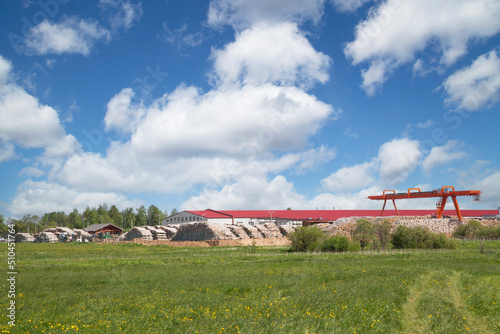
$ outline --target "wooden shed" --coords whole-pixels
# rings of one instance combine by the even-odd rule
[[[105,236],[115,235],[119,235],[121,234],[123,230],[113,224],[94,224],[84,228],[84,231],[89,233],[92,235],[97,235],[101,233]]]

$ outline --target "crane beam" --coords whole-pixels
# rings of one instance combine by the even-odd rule
[[[436,214],[437,218],[441,218],[448,198],[451,197],[453,201],[458,218],[462,221],[462,218],[458,204],[457,197],[462,196],[474,196],[478,199],[481,193],[479,190],[468,190],[456,191],[454,187],[450,186],[444,186],[440,190],[426,191],[422,192],[419,188],[409,188],[407,192],[403,193],[397,193],[393,190],[384,190],[382,195],[372,196],[367,197],[372,200],[384,200],[384,204],[381,212],[381,216],[383,215],[387,200],[392,200],[398,216],[399,216],[395,201],[397,199],[427,198],[441,198],[440,202],[437,203],[437,207]]]

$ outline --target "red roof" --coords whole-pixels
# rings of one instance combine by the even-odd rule
[[[306,219],[332,221],[346,217],[355,217],[380,216],[380,210],[219,210],[217,211],[209,209],[202,211],[186,211],[194,214],[205,217],[209,219],[224,218],[241,218],[268,219],[272,216],[274,218],[289,220],[308,220]],[[484,215],[497,215],[499,210],[461,210],[462,217],[480,217]],[[436,209],[427,209],[425,210],[399,210],[400,216],[418,216],[435,215]],[[383,216],[385,217],[392,216],[396,216],[396,210],[385,210]],[[456,216],[456,212],[453,208],[452,210],[446,210],[442,213],[447,216]]]

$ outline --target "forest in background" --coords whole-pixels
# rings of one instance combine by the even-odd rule
[[[36,233],[48,228],[59,226],[73,228],[83,228],[95,224],[113,224],[126,230],[134,226],[155,225],[159,225],[163,219],[179,212],[174,208],[169,214],[167,210],[162,211],[154,205],[150,205],[147,210],[143,205],[137,209],[127,208],[121,211],[114,205],[101,204],[96,208],[92,208],[88,207],[82,212],[75,208],[71,213],[67,214],[61,211],[46,213],[42,216],[26,214],[20,219],[6,218],[0,213],[0,235],[7,234],[7,224],[14,222],[16,233]]]

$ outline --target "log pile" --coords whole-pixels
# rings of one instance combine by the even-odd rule
[[[56,234],[51,232],[42,232],[38,234],[35,239],[35,242],[42,243],[54,243],[59,241],[59,240]]]
[[[158,229],[160,229],[164,231],[167,238],[167,239],[171,239],[177,232],[177,229],[172,227],[161,225],[156,225],[158,226],[154,226]]]
[[[263,238],[263,237],[259,230],[254,226],[247,224],[242,224],[239,226],[241,226],[248,236],[249,237],[255,239],[259,239]]]
[[[143,226],[150,231],[153,237],[153,240],[168,240],[167,235],[166,237],[166,232],[162,229],[150,226]]]
[[[35,239],[31,234],[25,233],[17,233],[15,236],[15,241],[16,243],[29,242],[34,242],[35,240]]]
[[[227,240],[238,239],[238,238],[226,225],[214,223],[206,222],[196,222],[192,223],[184,223],[180,225],[176,234],[172,239],[172,241],[193,241],[216,240]]]
[[[266,223],[263,225],[267,228],[268,232],[267,232],[268,234],[264,237],[267,238],[282,238],[283,236],[283,235],[278,227],[275,223]]]
[[[123,236],[124,240],[129,241],[136,239],[146,240],[148,241],[153,240],[153,236],[151,232],[147,229],[142,227],[135,227],[131,229],[124,235]]]
[[[283,236],[286,236],[291,233],[295,231],[295,227],[291,225],[280,225],[279,228],[280,231]]]
[[[249,238],[249,236],[245,230],[241,225],[229,225],[228,227],[234,235],[235,235],[240,239],[245,239]]]

